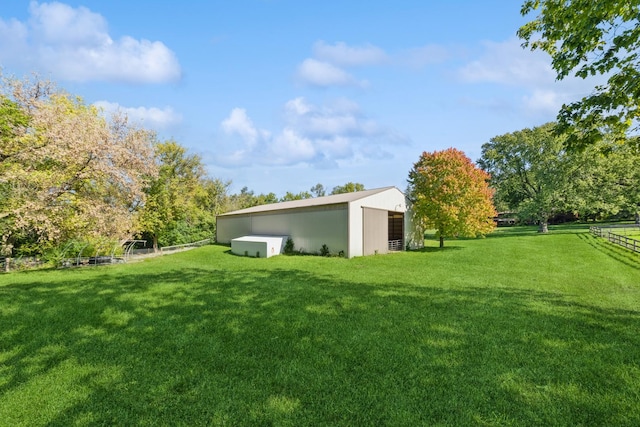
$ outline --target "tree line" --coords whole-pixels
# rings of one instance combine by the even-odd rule
[[[635,144],[623,143],[617,138],[604,134],[603,138],[579,149],[569,146],[570,134],[559,132],[557,123],[549,123],[544,125],[494,137],[482,146],[482,155],[477,164],[490,175],[490,184],[495,190],[494,201],[498,211],[513,211],[522,221],[539,223],[541,232],[546,232],[550,220],[560,217],[584,220],[597,220],[634,218],[640,221],[640,153]]]
[[[607,83],[596,87],[590,95],[562,107],[556,122],[495,137],[482,146],[482,155],[475,166],[464,154],[455,149],[423,154],[410,172],[408,194],[413,203],[417,222],[424,227],[435,227],[442,243],[444,237],[486,234],[492,227],[487,217],[497,211],[515,211],[522,219],[540,224],[540,231],[545,232],[549,221],[561,214],[591,220],[633,216],[640,223],[639,85],[640,1],[602,0],[596,9],[589,1],[525,0],[521,14],[539,13],[517,31],[525,47],[548,52],[559,81],[571,74],[582,78],[598,74],[607,76]],[[125,115],[118,113],[106,118],[94,107],[38,78],[22,80],[2,78],[0,97],[0,255],[42,253],[74,240],[91,241],[96,247],[140,236],[150,239],[155,246],[182,243],[213,236],[217,213],[268,203],[322,196],[327,192],[320,183],[306,191],[278,198],[274,193],[256,195],[246,187],[237,194],[227,194],[231,182],[208,177],[200,156],[190,154],[175,141],[158,141],[154,133],[130,123]],[[365,189],[361,184],[351,183],[334,188],[331,194]]]
[[[230,194],[231,182],[208,176],[202,158],[173,140],[160,141],[155,133],[130,122],[125,114],[117,112],[107,117],[99,109],[37,77],[19,79],[0,76],[2,80],[0,87],[0,256],[43,255],[70,245],[90,244],[93,251],[104,251],[133,238],[148,240],[155,247],[186,243],[214,237],[215,233],[215,216],[221,213],[262,204],[324,196],[327,192],[321,183],[308,190],[297,194],[289,192],[279,199],[274,193],[257,194],[245,187],[237,194]],[[363,184],[350,182],[342,186],[336,186],[329,194],[363,190]]]

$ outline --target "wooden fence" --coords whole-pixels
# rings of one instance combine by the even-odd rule
[[[640,253],[640,240],[635,239],[618,233],[613,232],[610,230],[622,230],[623,234],[628,228],[636,231],[640,230],[640,225],[628,224],[617,224],[619,225],[599,226],[594,226],[590,227],[590,231],[593,235],[607,239],[610,242],[626,248],[638,253]]]

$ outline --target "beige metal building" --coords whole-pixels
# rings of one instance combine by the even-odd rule
[[[233,239],[245,236],[290,236],[294,242],[295,250],[308,253],[318,253],[323,245],[327,245],[331,253],[342,253],[347,257],[387,253],[391,251],[402,250],[408,246],[413,248],[422,246],[423,240],[420,233],[415,228],[407,211],[407,201],[404,194],[394,186],[377,189],[258,206],[222,214],[217,217],[216,242],[228,244]]]

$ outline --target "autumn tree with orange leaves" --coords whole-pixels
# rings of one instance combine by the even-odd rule
[[[492,191],[488,185],[489,175],[474,165],[470,159],[461,151],[453,148],[441,151],[424,152],[409,174],[409,197],[413,205],[415,220],[425,229],[435,229],[440,242],[440,247],[444,247],[444,238],[467,237],[477,237],[491,232],[495,226],[493,218],[496,214],[492,201]]]

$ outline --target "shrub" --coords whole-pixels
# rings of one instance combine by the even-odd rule
[[[292,254],[294,251],[295,250],[294,243],[291,237],[288,237],[285,244],[284,249],[284,253],[287,254]]]
[[[328,246],[325,244],[323,244],[320,250],[320,255],[323,256],[329,256],[330,252]]]

